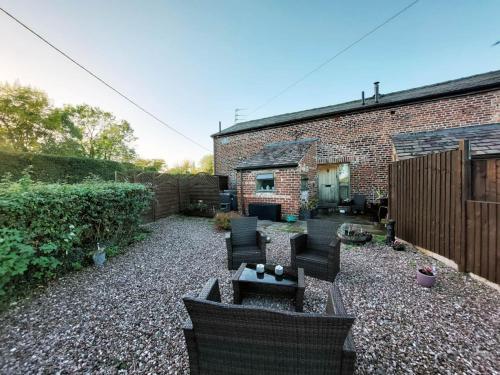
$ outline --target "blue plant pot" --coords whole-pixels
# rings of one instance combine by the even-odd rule
[[[95,265],[99,267],[103,267],[106,261],[106,253],[104,252],[96,252],[93,256],[93,260]]]

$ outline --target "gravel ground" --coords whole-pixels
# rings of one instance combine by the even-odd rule
[[[231,299],[230,272],[226,270],[224,234],[214,232],[208,220],[174,216],[152,224],[153,232],[150,238],[130,248],[127,253],[111,260],[104,269],[89,268],[69,275],[53,283],[30,299],[19,302],[0,315],[0,374],[57,373],[155,373],[174,374],[187,373],[188,365],[181,325],[187,315],[181,300],[182,295],[200,290],[209,277],[219,277],[225,302]],[[417,286],[414,280],[416,264],[435,262],[415,251],[397,252],[383,246],[368,245],[360,248],[342,248],[341,271],[337,278],[348,311],[355,315],[354,338],[358,353],[357,374],[477,374],[500,374],[500,302],[499,293],[438,263],[439,281],[431,290]],[[328,282],[306,277],[304,311],[324,312]],[[271,230],[267,231],[272,240],[268,247],[268,260],[274,263],[289,264],[289,233]]]

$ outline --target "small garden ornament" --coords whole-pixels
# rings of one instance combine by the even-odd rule
[[[93,258],[94,264],[98,267],[103,267],[106,261],[106,258],[105,247],[101,247],[99,243],[97,243],[97,251],[94,253]]]

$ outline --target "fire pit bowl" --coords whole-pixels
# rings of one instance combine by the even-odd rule
[[[351,224],[343,223],[337,231],[337,235],[341,242],[345,244],[358,245],[362,245],[372,240],[372,234],[365,231],[363,229],[360,225]]]

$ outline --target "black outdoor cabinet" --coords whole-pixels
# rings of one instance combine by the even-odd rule
[[[261,203],[252,203],[248,205],[249,216],[256,216],[260,220],[281,221],[281,204]]]

